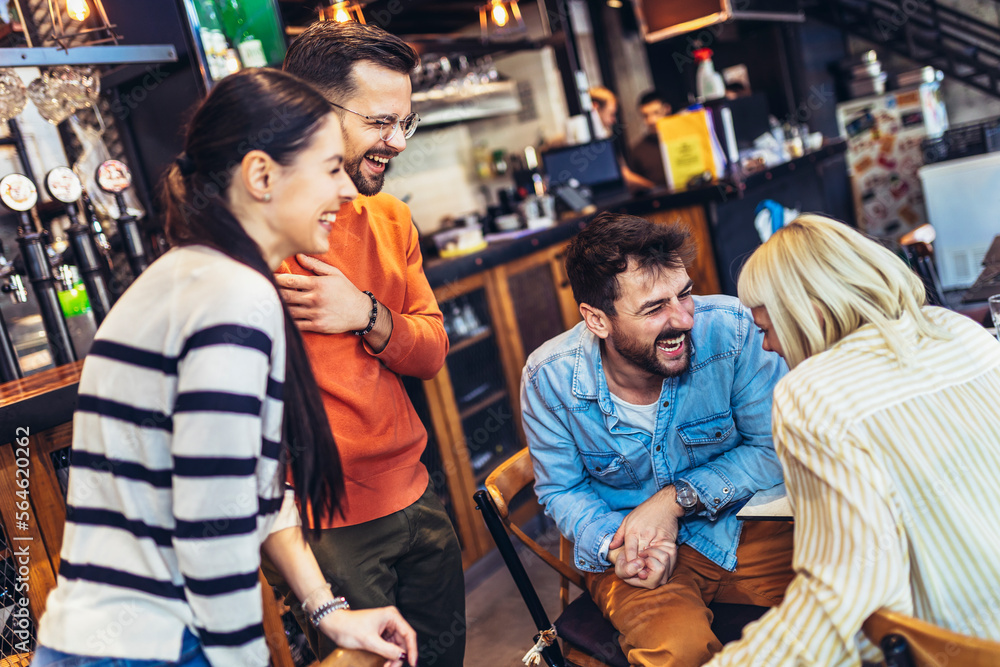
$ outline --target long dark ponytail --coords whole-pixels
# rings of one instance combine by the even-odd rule
[[[269,69],[248,69],[220,81],[195,112],[187,128],[184,156],[168,170],[163,183],[163,198],[166,208],[166,233],[172,245],[204,245],[215,249],[265,275],[278,290],[276,281],[255,241],[249,236],[227,206],[226,193],[234,173],[247,153],[258,148],[280,164],[288,165],[307,144],[332,107],[319,93],[292,75]],[[286,369],[283,395],[284,409],[282,458],[290,468],[304,528],[318,531],[321,519],[338,510],[343,491],[343,478],[340,460],[300,332],[282,299],[286,345]]]

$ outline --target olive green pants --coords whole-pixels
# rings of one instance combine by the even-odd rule
[[[419,666],[424,667],[459,667],[463,664],[466,634],[464,577],[460,547],[452,523],[430,485],[421,498],[407,508],[376,520],[352,526],[323,530],[320,537],[308,540],[321,569],[336,595],[345,597],[353,609],[362,609],[394,605],[418,633]],[[265,558],[263,569],[269,583],[279,589],[305,632],[313,651],[321,660],[337,647],[325,636],[321,636],[306,619],[300,604],[283,579]]]

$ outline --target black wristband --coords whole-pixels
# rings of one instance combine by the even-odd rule
[[[378,313],[378,303],[372,292],[365,290],[364,292],[371,300],[372,304],[372,308],[368,325],[364,330],[354,330],[353,333],[359,336],[363,336],[369,333],[373,328],[376,322]]]

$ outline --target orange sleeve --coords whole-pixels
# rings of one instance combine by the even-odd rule
[[[365,350],[383,362],[393,372],[426,380],[433,378],[444,364],[449,345],[444,329],[442,313],[424,272],[417,230],[410,221],[406,252],[406,293],[402,310],[398,313],[390,310],[393,321],[393,330],[386,346],[378,355],[365,343]]]

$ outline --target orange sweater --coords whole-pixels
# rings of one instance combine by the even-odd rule
[[[324,528],[354,525],[385,516],[415,503],[427,487],[429,473],[420,461],[428,436],[404,389],[400,374],[430,380],[443,365],[448,347],[443,318],[423,270],[417,234],[407,206],[385,193],[370,197],[362,196],[341,208],[330,236],[330,251],[315,257],[339,269],[360,289],[370,291],[392,313],[393,327],[389,342],[381,353],[375,354],[360,337],[350,333],[332,335],[304,332],[304,338],[344,468],[346,492],[343,515],[327,521]],[[284,263],[279,272],[313,275],[291,258]]]

